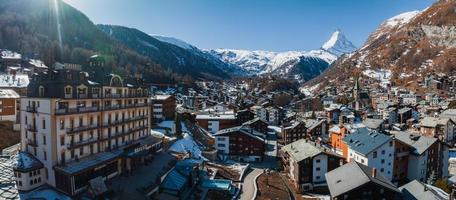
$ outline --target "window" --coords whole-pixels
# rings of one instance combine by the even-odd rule
[[[47,160],[47,152],[45,151],[43,151],[44,160]]]
[[[320,163],[320,159],[318,159],[317,158],[316,163]]]
[[[386,162],[385,161],[383,158],[381,161],[382,164]]]
[[[385,150],[382,150],[381,153],[383,156],[385,154]]]
[[[390,148],[391,147],[393,146],[393,142],[391,140],[389,143]]]
[[[68,95],[72,94],[72,90],[71,86],[67,86],[66,88],[65,86],[65,94]]]
[[[65,142],[65,138],[62,134],[62,136],[60,136],[60,145],[63,146],[64,146]]]
[[[60,123],[60,129],[63,130],[65,126],[64,120],[62,119],[61,118],[59,125]]]
[[[33,180],[30,180],[30,185],[33,185]]]
[[[373,158],[377,158],[377,152],[375,150],[373,153]]]
[[[79,151],[79,155],[82,156],[83,154],[83,147],[81,147]]]
[[[44,118],[42,121],[42,129],[46,129],[46,122]]]
[[[361,163],[364,164],[364,159],[361,159]]]
[[[381,168],[380,171],[383,172],[384,172],[384,168]]]
[[[43,135],[43,145],[46,145],[46,137],[47,136]]]
[[[45,89],[44,91],[45,88],[42,86],[40,86],[39,89],[39,97],[44,97],[44,93]]]
[[[317,166],[316,171],[320,171],[321,170],[319,166],[318,168]]]
[[[317,178],[319,181],[320,177],[321,176],[316,176],[316,180]]]

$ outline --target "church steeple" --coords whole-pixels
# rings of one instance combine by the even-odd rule
[[[360,105],[360,93],[361,87],[359,81],[359,77],[356,77],[355,82],[353,89],[353,94],[352,94],[355,101],[355,110],[359,110],[360,106],[359,103]]]

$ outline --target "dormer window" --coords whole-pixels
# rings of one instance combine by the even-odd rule
[[[72,89],[74,89],[70,86],[66,86],[65,89],[65,98],[71,98],[72,96]]]

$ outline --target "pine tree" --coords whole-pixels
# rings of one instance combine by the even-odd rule
[[[177,138],[181,138],[183,137],[182,132],[181,118],[179,114],[177,112],[175,115],[175,134]]]

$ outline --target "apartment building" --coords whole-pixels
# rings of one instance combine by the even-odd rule
[[[29,168],[35,170],[42,170],[43,182],[55,187],[72,196],[87,188],[90,180],[101,177],[105,180],[122,173],[131,171],[161,149],[161,140],[150,136],[150,102],[148,92],[143,85],[142,80],[135,78],[123,78],[114,74],[103,74],[101,69],[91,73],[83,71],[73,65],[67,69],[64,65],[51,71],[34,75],[28,87],[28,95],[21,100],[21,149],[27,155],[31,155],[42,164],[42,169]],[[23,187],[18,184],[18,190],[29,190],[35,187]],[[27,168],[23,166],[21,173],[28,173]],[[41,166],[39,163],[33,166]]]
[[[335,153],[329,148],[306,139],[301,139],[291,143],[281,148],[282,158],[282,163],[284,170],[291,180],[295,187],[302,191],[312,190],[318,187],[326,187],[326,182],[325,173],[326,173],[344,164],[344,159],[342,156]]]
[[[389,136],[375,131],[371,131],[366,128],[358,129],[357,131],[345,136],[343,140],[346,144],[348,148],[348,153],[347,162],[354,161],[359,163],[370,167],[375,168],[387,178],[391,181],[393,180],[394,152],[394,145],[393,138]]]
[[[151,105],[153,114],[152,117],[155,122],[159,122],[165,120],[173,120],[175,116],[176,108],[176,100],[174,96],[172,95],[154,95],[151,99]]]

